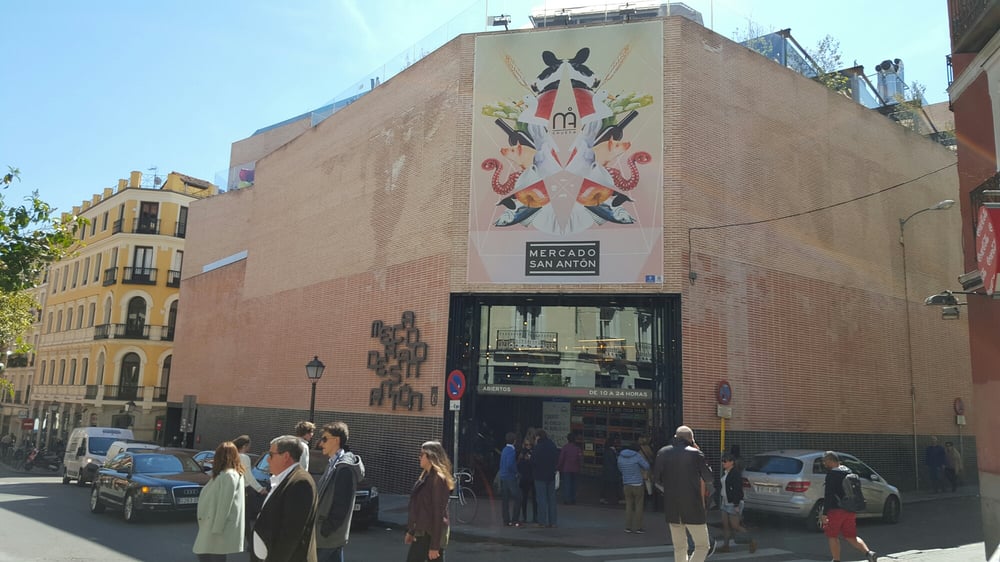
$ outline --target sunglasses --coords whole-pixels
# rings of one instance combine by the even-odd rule
[[[329,437],[330,436],[324,436],[319,439],[319,443],[325,443],[328,441]]]

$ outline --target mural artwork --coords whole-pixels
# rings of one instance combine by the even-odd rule
[[[477,38],[474,99],[472,192],[470,206],[469,281],[502,283],[545,282],[662,282],[662,23],[648,23],[562,30],[526,35],[485,35]]]

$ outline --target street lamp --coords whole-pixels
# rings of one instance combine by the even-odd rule
[[[916,211],[905,218],[899,218],[899,225],[900,230],[899,243],[901,247],[904,290],[904,302],[907,355],[907,364],[910,383],[912,432],[913,448],[915,489],[919,489],[919,454],[917,441],[916,398],[912,353],[911,326],[908,295],[908,283],[905,238],[905,226],[907,222],[919,214],[929,211],[945,210],[949,209],[954,205],[955,201],[947,198],[930,207]]]
[[[137,406],[134,401],[130,400],[122,407],[125,413],[128,417],[127,419],[129,428],[132,428],[134,425],[134,417],[133,413]]]
[[[325,368],[324,363],[319,360],[318,356],[314,356],[314,359],[307,363],[305,367],[308,379],[311,381],[312,387],[309,415],[309,421],[313,423],[314,419],[316,388],[317,381],[323,376]]]

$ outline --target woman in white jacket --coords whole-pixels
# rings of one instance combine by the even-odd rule
[[[213,460],[212,477],[203,489],[199,498],[197,513],[199,530],[193,548],[200,562],[225,562],[227,554],[242,552],[244,544],[244,528],[245,506],[244,488],[245,484],[244,471],[236,446],[227,440],[218,446]]]

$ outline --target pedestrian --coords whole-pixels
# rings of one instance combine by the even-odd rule
[[[954,447],[952,441],[947,441],[945,444],[946,460],[945,475],[951,486],[951,490],[954,494],[957,490],[958,479],[962,472],[964,467],[961,451]]]
[[[302,452],[299,462],[308,474],[310,467],[309,461],[311,456],[309,453],[315,429],[315,424],[310,421],[299,421],[294,428],[295,436],[299,438],[301,442]]]
[[[348,541],[358,483],[364,478],[364,465],[360,458],[348,450],[349,436],[349,429],[346,423],[338,421],[327,424],[322,428],[319,444],[323,452],[329,459],[328,464],[317,486],[317,495],[316,538],[318,562],[344,562],[344,547]]]
[[[286,435],[271,440],[269,451],[269,469],[271,473],[271,489],[256,520],[253,532],[252,561],[279,560],[294,562],[317,562],[316,545],[314,529],[316,510],[316,488],[312,477],[301,467],[302,441],[298,436]]]
[[[211,478],[201,491],[197,507],[198,532],[192,551],[197,554],[199,562],[225,562],[228,554],[242,552],[244,547],[244,528],[245,508],[244,483],[245,475],[236,445],[232,442],[227,441],[220,444],[215,451]]]
[[[232,441],[239,452],[239,459],[243,469],[245,488],[245,534],[249,541],[252,525],[258,514],[268,490],[256,480],[252,472],[252,464],[248,453],[252,444],[248,435],[241,435]]]
[[[832,451],[827,451],[823,458],[823,463],[827,471],[824,484],[825,490],[823,512],[821,523],[828,541],[830,551],[834,562],[840,562],[841,550],[840,540],[841,536],[852,546],[866,555],[868,562],[876,562],[878,557],[876,553],[870,549],[863,539],[857,535],[856,522],[856,514],[841,508],[840,501],[843,497],[843,480],[851,472],[849,468],[842,465],[838,455]]]
[[[534,440],[534,430],[530,430],[530,438],[526,436],[518,455],[517,467],[519,480],[518,481],[521,493],[520,520],[523,525],[528,522],[527,508],[529,495],[532,507],[532,522],[537,525],[538,521],[538,508],[533,471],[532,451]]]
[[[5,434],[0,439],[0,457],[6,459],[8,456],[10,447],[13,441],[12,435]]]
[[[622,486],[621,472],[618,467],[618,451],[616,438],[610,438],[606,444],[604,451],[602,467],[602,487],[600,503],[613,505],[619,503]]]
[[[583,457],[582,449],[576,444],[576,434],[571,432],[566,435],[567,442],[561,448],[557,463],[557,469],[560,473],[560,486],[563,492],[563,500],[566,505],[576,504],[577,477],[581,470]]]
[[[928,468],[928,474],[933,492],[945,491],[945,486],[943,476],[943,472],[946,465],[946,453],[944,448],[940,445],[937,436],[932,436],[930,445],[925,449],[925,463]]]
[[[448,512],[448,503],[451,492],[455,487],[452,465],[441,443],[436,441],[427,441],[421,446],[420,461],[421,473],[412,490],[409,499],[407,529],[403,542],[410,546],[407,557],[407,562],[444,561],[444,555],[450,534]]]
[[[512,432],[508,432],[505,436],[506,444],[501,453],[500,464],[498,475],[501,483],[502,507],[502,516],[505,527],[521,527],[520,521],[517,516],[521,501],[520,488],[518,484],[517,453],[514,445],[518,436]]]
[[[558,459],[558,451],[554,443],[548,436],[544,429],[537,429],[536,434],[536,441],[533,451],[533,469],[537,501],[539,511],[538,526],[552,528],[557,525],[557,507],[555,481],[556,473],[556,466]]]
[[[742,521],[744,502],[742,471],[735,456],[730,452],[723,455],[722,460],[723,474],[721,478],[721,492],[720,505],[723,527],[723,545],[719,548],[719,552],[730,552],[729,544],[731,539],[736,543],[736,533],[742,533],[747,536],[747,540],[749,547],[749,552],[754,553],[757,548],[757,541],[750,536]]]
[[[618,467],[622,476],[623,492],[625,503],[625,533],[644,533],[643,524],[643,518],[645,494],[644,473],[650,469],[650,465],[638,450],[637,445],[632,444],[622,450],[617,459]]]
[[[690,561],[703,562],[708,554],[710,545],[707,524],[706,497],[706,486],[713,478],[704,455],[697,447],[691,427],[681,425],[676,430],[674,438],[669,444],[658,451],[653,470],[653,482],[663,488],[665,517],[670,529],[675,562]],[[694,545],[693,553],[688,558],[687,549],[682,546],[687,544],[687,532],[691,535]]]

